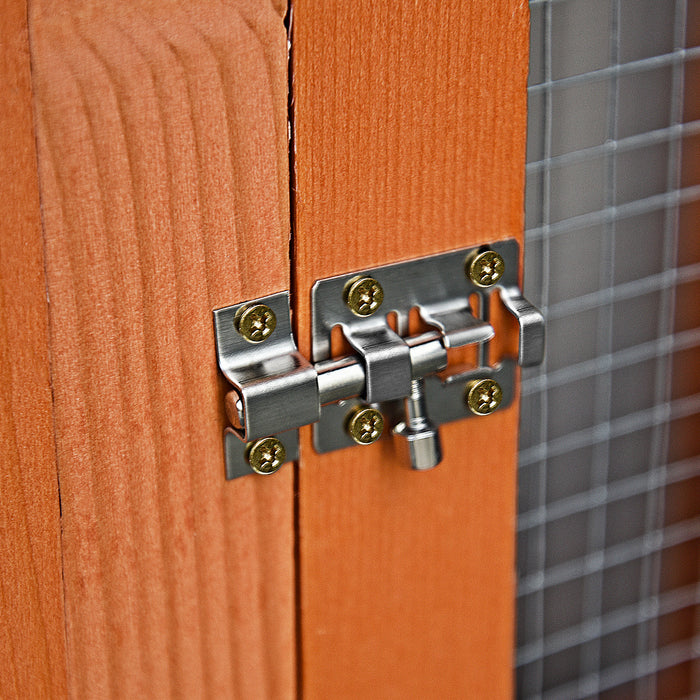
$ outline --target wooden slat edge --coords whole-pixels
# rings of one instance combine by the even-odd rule
[[[309,352],[310,289],[315,279],[504,238],[522,239],[528,47],[528,7],[524,0],[414,3],[334,2],[327,0],[295,0],[293,34],[293,86],[296,194],[295,293],[301,349]],[[494,415],[442,427],[445,461],[430,473],[411,472],[382,444],[319,456],[312,450],[309,431],[305,431],[299,473],[302,659],[304,698],[447,698],[511,698],[514,625],[514,538],[518,403]]]
[[[0,93],[3,97],[0,112],[0,222],[0,369],[2,388],[0,398],[0,559],[0,698],[60,698],[66,695],[65,647],[58,486],[53,435],[45,277],[32,110],[26,3],[5,1],[0,4]]]
[[[212,309],[289,287],[286,97],[287,75],[283,2],[206,0],[191,6],[167,0],[132,2],[34,0],[30,14],[41,190],[46,235],[58,462],[61,483],[70,693],[76,697],[293,697],[295,676],[292,469],[265,479],[224,480],[222,439],[224,382],[216,367]]]

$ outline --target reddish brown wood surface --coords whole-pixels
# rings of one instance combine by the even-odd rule
[[[55,409],[56,447],[61,490],[69,692],[76,698],[292,697],[295,683],[292,469],[266,479],[224,480],[222,444],[224,382],[217,373],[211,309],[288,287],[287,67],[283,1],[190,2],[33,1],[30,24],[42,207],[45,231]]]
[[[528,9],[525,0],[480,0],[473,2],[390,3],[295,0],[293,44],[296,196],[295,285],[302,350],[309,351],[309,289],[316,278],[522,234],[528,47]],[[445,461],[430,473],[412,472],[381,444],[318,457],[313,451],[306,431],[299,474],[302,678],[305,698],[510,698],[514,625],[515,478],[518,410],[516,405],[492,416],[442,427]]]
[[[684,585],[697,585],[700,580],[700,538],[696,538],[663,551],[660,584],[662,593]],[[672,527],[684,522],[691,523],[700,516],[700,476],[697,470],[686,479],[665,485],[663,510],[665,526]],[[677,265],[681,269],[700,264],[700,199],[681,204],[679,213]],[[672,358],[671,399],[678,401],[700,394],[700,346],[676,350]],[[700,659],[696,657],[656,673],[657,697],[693,697],[700,689]],[[670,422],[667,464],[686,460],[697,460],[700,450],[700,416],[695,414]],[[674,613],[661,616],[659,620],[659,637],[665,645],[686,643],[689,647],[700,632],[700,605],[696,604]],[[677,286],[675,291],[674,332],[700,331],[700,284],[695,280]],[[680,176],[681,189],[700,185],[700,137],[693,135],[684,138],[681,143],[682,164]],[[686,62],[684,89],[684,122],[693,122],[700,119],[700,60]],[[700,1],[688,5],[688,31],[686,47],[700,46]]]
[[[51,409],[47,309],[31,95],[29,51],[25,2],[0,1],[0,94],[3,98],[0,113],[0,310],[0,449],[1,460],[0,482],[0,698],[62,698],[66,691],[65,649],[61,571],[59,502]]]

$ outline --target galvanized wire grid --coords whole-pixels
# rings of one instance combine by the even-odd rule
[[[697,578],[700,535],[700,456],[690,447],[685,452],[672,446],[675,427],[700,414],[700,393],[672,390],[674,359],[700,346],[700,327],[681,327],[676,320],[678,290],[700,282],[700,259],[678,262],[681,209],[700,201],[700,177],[689,182],[683,171],[685,149],[697,149],[700,115],[684,108],[685,74],[700,75],[699,31],[688,23],[700,19],[699,0],[529,0],[532,13],[526,219],[526,295],[546,313],[549,345],[543,366],[523,373],[518,536],[518,643],[516,669],[519,698],[613,698],[700,697],[700,585]],[[691,506],[669,508],[669,499],[683,493]],[[671,564],[685,575],[674,575]]]

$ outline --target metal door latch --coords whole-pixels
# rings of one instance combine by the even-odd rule
[[[514,239],[366,270],[317,281],[312,288],[312,363],[299,353],[292,331],[288,291],[214,310],[218,364],[233,388],[225,397],[226,409],[231,425],[225,432],[226,475],[229,479],[255,472],[262,474],[274,473],[283,463],[298,459],[298,428],[313,423],[314,448],[320,453],[375,442],[391,431],[406,446],[413,469],[428,470],[442,461],[438,425],[474,415],[486,415],[513,402],[515,375],[515,359],[505,358],[495,365],[489,364],[489,342],[494,336],[490,310],[494,291],[519,324],[518,364],[525,366],[540,364],[544,350],[544,322],[541,313],[524,298],[518,283],[519,246]],[[448,350],[471,345],[477,346],[477,366],[448,367]],[[331,356],[331,335],[336,327],[354,352],[338,359]],[[469,299],[477,294],[479,311],[475,314]],[[409,326],[420,331],[410,335]]]

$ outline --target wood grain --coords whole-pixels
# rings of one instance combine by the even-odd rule
[[[283,0],[179,3],[174,1],[33,0],[30,21],[41,196],[45,232],[57,454],[62,506],[69,695],[78,698],[292,697],[295,691],[292,469],[268,478],[225,482],[222,446],[224,384],[216,367],[211,309],[289,287],[286,33]]]
[[[317,278],[508,237],[522,240],[528,46],[528,9],[525,0],[438,1],[425,3],[332,2],[328,0],[295,0],[293,77],[296,198],[295,285],[301,348],[309,351],[309,289]],[[445,461],[430,473],[412,472],[394,459],[392,449],[379,444],[318,457],[311,448],[309,431],[305,432],[300,470],[299,507],[303,691],[306,698],[512,698],[514,587],[515,483],[518,405],[488,417],[442,427]]]
[[[58,483],[54,448],[49,370],[47,307],[31,95],[31,85],[26,3],[0,1],[0,94],[3,98],[0,113],[0,207],[0,379],[0,452],[3,461],[0,470],[0,670],[0,698],[62,698],[66,692],[65,649],[61,563]]]

